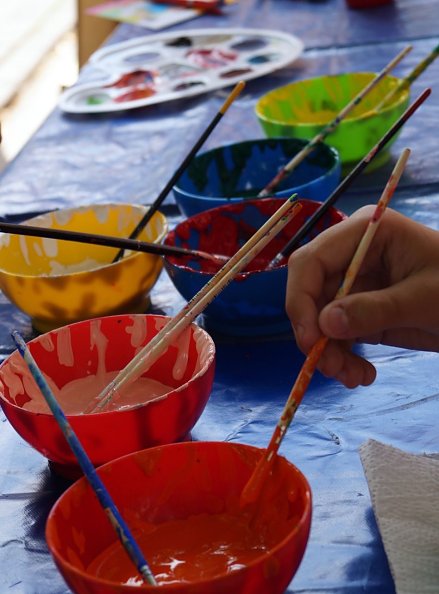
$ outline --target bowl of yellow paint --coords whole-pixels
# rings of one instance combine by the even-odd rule
[[[39,336],[28,343],[28,347],[92,462],[96,466],[137,450],[186,439],[205,407],[212,387],[215,363],[215,348],[212,338],[195,324],[186,329],[168,348],[153,365],[134,381],[125,385],[104,409],[84,414],[90,404],[110,382],[165,325],[170,320],[165,316],[146,314],[125,314],[92,319],[61,327]],[[0,365],[0,404],[8,420],[21,437],[50,461],[52,468],[61,475],[73,478],[81,474],[79,466],[46,403],[19,354],[16,350]]]
[[[43,332],[62,325],[89,318],[126,312],[131,313],[146,311],[149,303],[149,292],[155,283],[162,268],[161,257],[153,254],[130,252],[117,262],[111,262],[118,252],[116,248],[43,238],[5,234],[0,234],[0,288],[13,304],[30,316],[33,326],[39,331]],[[57,210],[28,220],[24,224],[55,229],[86,232],[127,238],[147,210],[145,206],[128,204],[104,204]],[[158,243],[165,237],[167,230],[166,218],[157,211],[139,236],[140,240]]]
[[[130,561],[92,490],[84,478],[74,484],[56,502],[49,515],[46,527],[46,539],[57,566],[74,594],[108,593],[130,594],[134,591],[167,594],[283,594],[299,567],[308,540],[311,518],[311,490],[305,476],[292,464],[282,457],[277,457],[255,507],[240,506],[240,495],[264,450],[252,446],[229,442],[186,442],[153,448],[131,454],[100,467],[98,473],[134,536],[156,579],[157,586],[144,584]]]
[[[377,75],[371,72],[355,72],[311,78],[291,83],[268,92],[259,99],[255,107],[256,115],[267,137],[279,136],[312,139],[343,110],[342,109]],[[388,74],[377,85],[331,133],[326,137],[325,142],[337,150],[343,166],[352,167],[367,154],[404,111],[409,101],[409,89],[400,93],[382,107],[376,109],[401,80]],[[388,147],[396,139],[395,135],[383,151],[373,161],[374,168],[384,163],[389,157]]]

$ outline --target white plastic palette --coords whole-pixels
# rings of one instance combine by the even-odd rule
[[[76,85],[64,92],[60,99],[60,109],[70,113],[100,113],[131,109],[196,95],[235,84],[241,80],[249,80],[267,74],[294,61],[303,52],[303,43],[296,37],[282,32],[254,29],[197,29],[141,37],[100,49],[89,59],[92,64],[106,72],[106,79],[94,82]]]

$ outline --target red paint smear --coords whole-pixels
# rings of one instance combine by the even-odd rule
[[[256,207],[263,216],[264,223],[277,211],[281,204],[280,200],[267,198],[255,201],[250,201],[233,204],[203,212],[188,219],[179,224],[167,237],[165,243],[169,245],[178,245],[182,247],[202,250],[211,254],[234,255],[248,239],[258,230],[242,220],[234,220],[232,216],[238,219],[240,214],[249,206]],[[243,279],[248,273],[264,271],[271,261],[284,247],[288,241],[321,204],[315,201],[299,200],[303,207],[299,213],[286,226],[237,277]],[[345,215],[334,209],[330,209],[328,214],[317,224],[312,234],[316,235],[330,225],[340,221]],[[221,268],[220,264],[207,260],[199,260],[195,269],[199,272],[207,274],[214,274]],[[180,258],[169,256],[167,260],[175,266],[194,270],[194,261],[190,258]],[[189,241],[194,232],[198,235],[198,242]],[[283,260],[277,267],[285,266],[287,262]]]
[[[124,74],[116,81],[112,83],[104,86],[107,88],[113,87],[117,88],[121,88],[133,86],[144,85],[151,85],[154,81],[156,74],[154,71],[144,70],[137,70]]]
[[[154,87],[150,86],[151,87],[146,87],[138,88],[134,89],[115,98],[114,101],[119,103],[124,102],[133,101],[146,98],[153,95],[157,92]]]

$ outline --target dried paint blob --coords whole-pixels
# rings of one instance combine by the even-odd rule
[[[253,39],[244,40],[231,45],[232,49],[239,51],[254,51],[262,49],[267,46],[267,40],[260,38],[251,38]]]
[[[192,40],[188,37],[180,37],[176,39],[168,42],[164,45],[171,47],[191,47],[192,45]]]
[[[187,81],[179,84],[174,87],[173,88],[174,91],[182,91],[190,89],[190,88],[205,84],[204,82],[200,81]]]
[[[150,97],[156,93],[155,88],[151,86],[152,87],[148,87],[136,88],[115,98],[114,101],[119,103],[140,100],[145,98]]]
[[[252,70],[249,68],[243,68],[239,69],[236,69],[224,72],[220,74],[221,79],[222,78],[232,78],[244,75],[250,73]]]
[[[110,101],[110,97],[108,95],[100,93],[101,94],[94,94],[89,96],[85,98],[85,103],[88,105],[98,105],[103,104],[109,101]]]
[[[156,72],[147,70],[139,70],[141,69],[127,73],[123,74],[119,79],[105,86],[108,87],[122,88],[126,87],[142,85],[149,85],[154,82]]]
[[[213,45],[217,46],[221,44],[224,44],[232,39],[232,35],[210,34],[212,35],[207,35],[198,37],[194,42],[194,46],[204,46]]]
[[[212,48],[214,49],[208,49],[204,48],[202,49],[195,49],[191,50],[186,53],[186,58],[195,64],[203,68],[209,69],[210,68],[219,68],[227,65],[231,62],[235,61],[238,57],[236,52],[220,49]]]
[[[260,55],[253,56],[248,59],[248,62],[252,64],[262,64],[270,62],[279,59],[279,55],[277,54],[258,54]]]

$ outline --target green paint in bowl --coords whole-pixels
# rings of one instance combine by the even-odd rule
[[[370,72],[362,72],[323,76],[295,82],[273,90],[261,97],[255,107],[256,115],[267,137],[279,136],[312,139],[321,131],[323,127],[332,121],[340,112],[377,74]],[[365,156],[406,109],[409,101],[409,90],[403,91],[390,104],[375,113],[374,109],[401,80],[392,76],[385,76],[324,141],[338,150],[343,165],[349,167],[354,165]],[[386,149],[373,162],[374,168],[383,164],[389,157],[388,147],[396,139],[396,135],[388,144]]]

